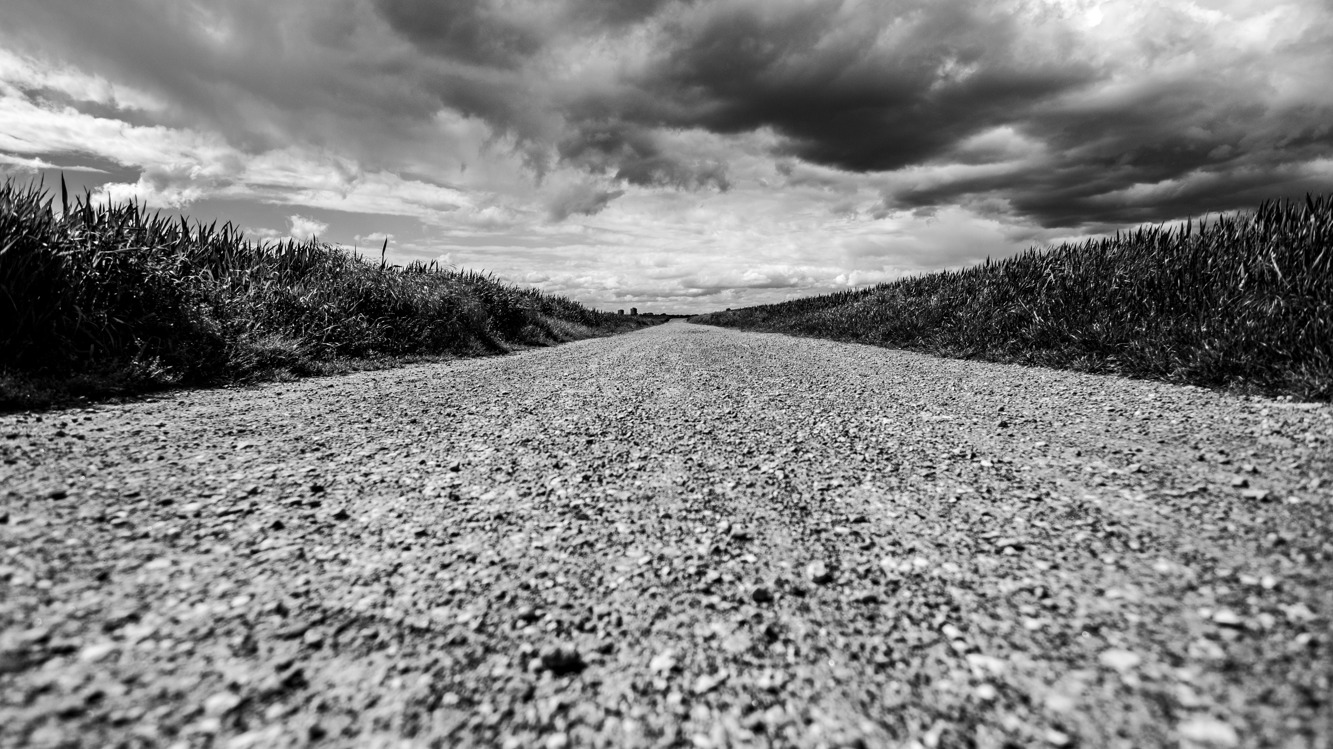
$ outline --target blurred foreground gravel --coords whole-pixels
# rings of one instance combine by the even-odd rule
[[[0,743],[6,746],[482,746],[1329,747],[1333,734],[1333,533],[1333,409],[1128,380],[935,358],[893,350],[679,324],[512,355],[34,415],[0,415]]]

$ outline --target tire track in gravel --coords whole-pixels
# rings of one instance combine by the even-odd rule
[[[43,414],[3,416],[0,587],[0,739],[6,745],[347,745],[672,746],[1329,746],[1333,409],[1072,373],[941,359],[863,346],[672,324],[635,333],[521,354]]]

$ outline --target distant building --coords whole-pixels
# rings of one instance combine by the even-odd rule
[[[621,309],[617,311],[618,316],[619,315],[623,315],[625,314],[625,310],[623,309]]]
[[[631,308],[630,310],[630,314],[636,316],[638,315],[638,312],[637,308]]]

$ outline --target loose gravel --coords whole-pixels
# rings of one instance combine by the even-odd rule
[[[1333,409],[1146,382],[954,360],[863,346],[677,324],[514,355],[239,389],[185,392],[141,402],[0,418],[0,742],[7,746],[537,746],[1046,746],[1329,747],[1332,740],[1330,617],[1333,613]]]

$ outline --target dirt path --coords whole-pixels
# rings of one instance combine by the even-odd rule
[[[932,358],[906,352],[678,324],[510,356],[233,390],[182,393],[150,402],[0,418],[0,744],[274,747],[321,741],[346,745],[657,746],[1331,746],[1333,686],[1333,408],[1229,397],[1192,388]]]

